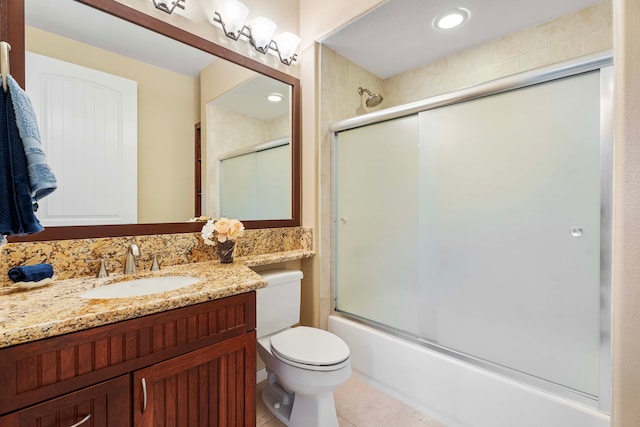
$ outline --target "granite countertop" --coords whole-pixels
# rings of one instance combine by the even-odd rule
[[[213,261],[167,266],[156,272],[140,272],[134,275],[120,274],[101,279],[86,277],[56,281],[42,287],[26,290],[13,285],[0,288],[0,348],[6,347],[160,312],[252,291],[266,286],[267,282],[249,267],[313,256],[313,252],[303,251],[292,251],[258,258],[251,257],[237,258],[233,264],[221,264],[217,261]],[[78,296],[81,292],[93,288],[136,278],[168,276],[185,275],[200,278],[199,282],[176,290],[138,297],[109,299],[85,299]]]

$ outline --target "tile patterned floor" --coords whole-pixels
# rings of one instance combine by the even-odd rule
[[[422,414],[393,398],[386,395],[372,387],[354,373],[349,380],[334,392],[335,403],[340,427],[445,427],[445,426]],[[260,395],[265,385],[264,381],[257,386],[257,418],[256,427],[284,427],[264,406],[261,400]]]

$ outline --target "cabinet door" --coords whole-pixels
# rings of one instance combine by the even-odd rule
[[[125,427],[130,425],[130,382],[128,374],[120,377],[59,397],[0,418],[0,427],[65,427],[74,426],[111,427],[115,426]]]
[[[171,359],[134,372],[134,426],[202,426],[231,427],[255,425],[255,402],[256,342],[255,331],[242,336],[236,337]]]

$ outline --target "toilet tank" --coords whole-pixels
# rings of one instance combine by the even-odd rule
[[[296,270],[291,270],[281,269],[261,272],[258,273],[267,280],[268,284],[266,287],[257,290],[256,306],[257,314],[256,324],[257,336],[262,337],[290,327],[298,323],[300,318],[301,280],[303,276],[303,272]]]

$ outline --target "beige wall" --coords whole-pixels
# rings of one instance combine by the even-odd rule
[[[613,313],[613,427],[625,427],[640,426],[640,220],[640,134],[640,49],[640,40],[638,36],[638,23],[640,19],[640,3],[636,0],[614,0],[614,40],[616,100],[615,104],[614,195]]]
[[[185,220],[193,215],[194,193],[194,126],[199,120],[199,83],[197,78],[188,77],[50,33],[26,26],[26,50],[137,81],[138,85],[138,219],[139,223],[172,222]]]

